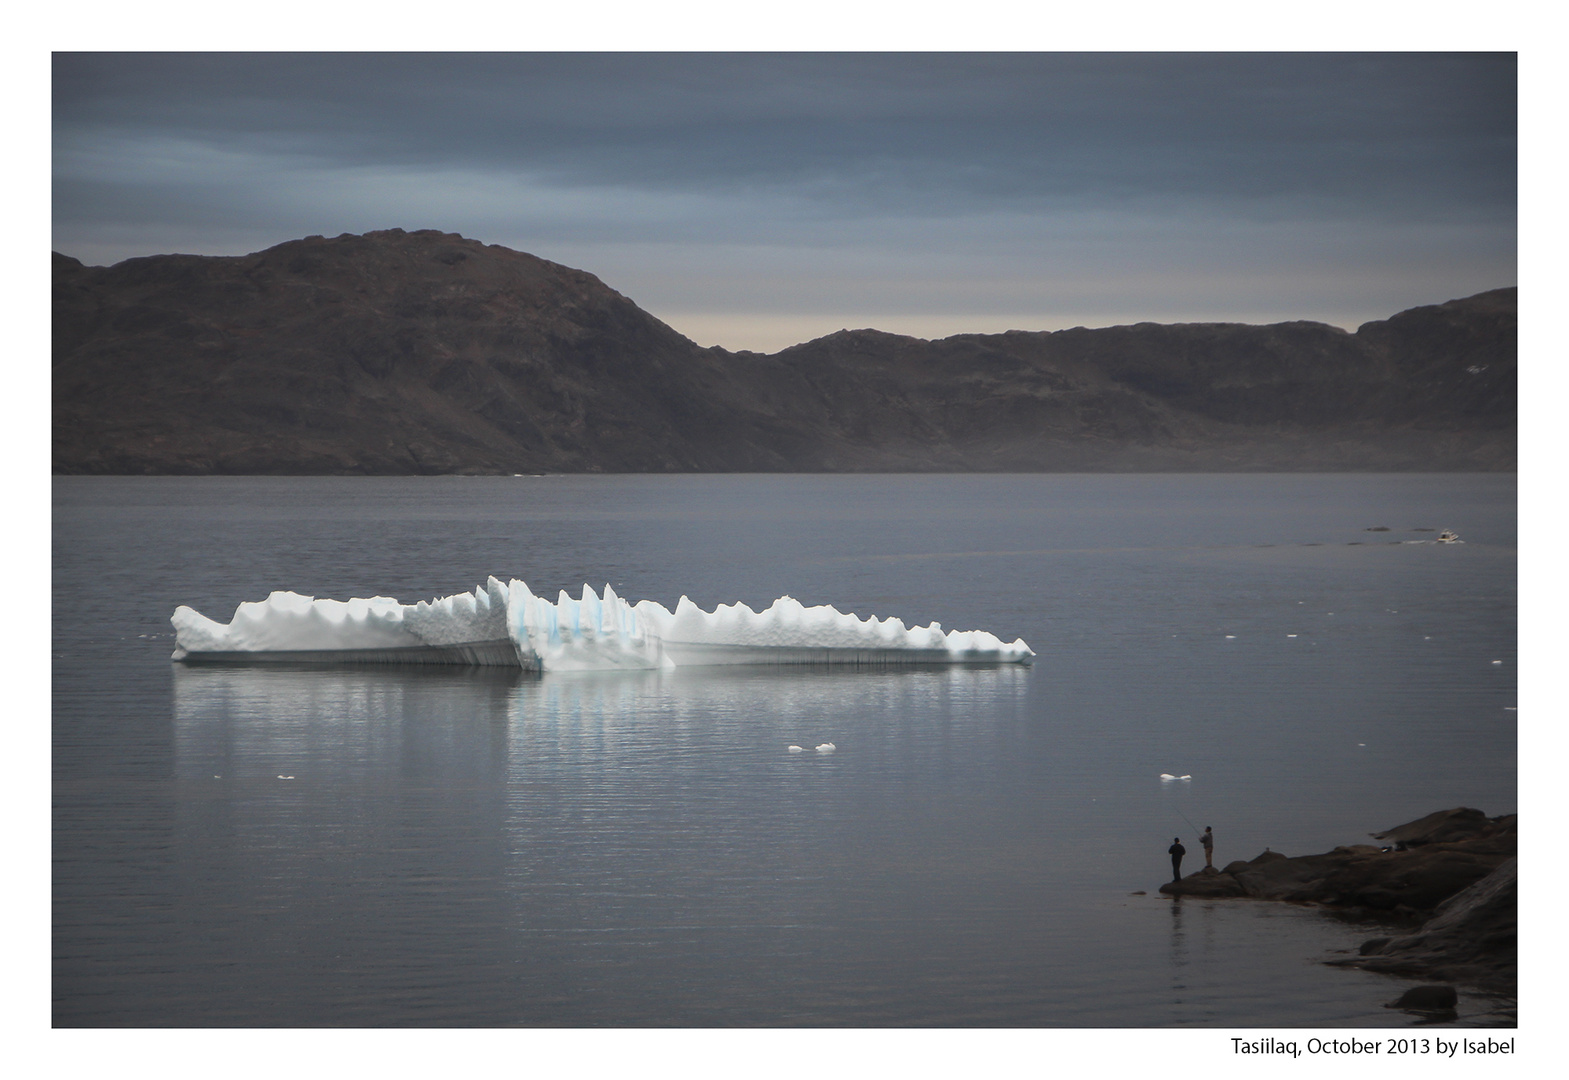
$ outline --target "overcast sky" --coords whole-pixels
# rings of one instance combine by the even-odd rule
[[[53,247],[95,265],[153,253],[242,254],[306,235],[436,227],[585,269],[701,344],[769,351],[845,327],[871,327],[923,336],[1152,321],[1317,319],[1349,327],[1405,309],[1516,283],[1516,70],[1508,54],[94,54],[55,55]]]

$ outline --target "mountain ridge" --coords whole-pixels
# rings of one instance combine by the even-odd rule
[[[588,272],[434,229],[296,239],[247,256],[146,256],[100,268],[54,253],[53,465],[55,473],[218,474],[785,471],[1505,470],[1515,468],[1516,288],[1406,310],[1350,331],[1315,322],[1154,324],[959,335],[929,341],[872,329],[842,330],[769,354],[700,347]]]

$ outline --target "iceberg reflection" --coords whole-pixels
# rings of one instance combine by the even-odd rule
[[[890,724],[915,734],[963,717],[992,714],[999,705],[1022,703],[1031,671],[1015,665],[849,670],[841,667],[750,668],[574,674],[544,679],[514,670],[487,668],[424,669],[203,666],[173,668],[175,764],[181,779],[275,779],[280,773],[303,782],[360,780],[374,774],[421,782],[570,766],[575,769],[642,769],[650,760],[676,761],[734,751],[773,756],[794,742],[809,747],[832,741],[842,750],[853,745],[857,729]]]

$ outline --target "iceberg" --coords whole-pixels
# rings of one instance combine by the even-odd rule
[[[599,595],[585,584],[576,600],[563,590],[554,601],[536,595],[519,579],[504,583],[494,577],[472,591],[410,605],[385,596],[340,601],[275,590],[265,601],[240,603],[228,624],[219,623],[182,604],[170,619],[177,633],[173,660],[188,663],[388,663],[511,667],[530,671],[651,670],[724,665],[857,665],[1030,663],[1035,654],[1021,638],[1009,643],[986,631],[944,631],[938,623],[908,628],[900,618],[861,618],[827,605],[806,606],[786,595],[761,612],[737,602],[705,611],[683,595],[673,611],[649,599],[631,605],[607,584]]]

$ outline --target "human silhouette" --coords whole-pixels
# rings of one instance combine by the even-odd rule
[[[1173,882],[1181,879],[1180,866],[1182,859],[1186,852],[1180,841],[1180,837],[1176,837],[1168,852],[1171,856],[1173,872]]]
[[[1206,868],[1213,868],[1213,848],[1214,840],[1211,826],[1206,826],[1200,841],[1205,854],[1206,864]]]

